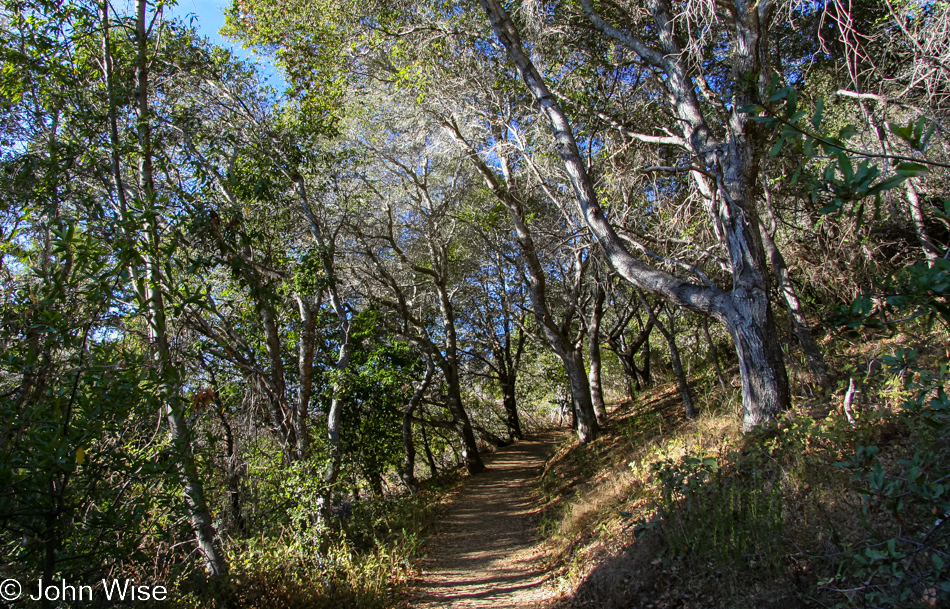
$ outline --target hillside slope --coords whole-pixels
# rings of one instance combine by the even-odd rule
[[[546,467],[541,483],[546,502],[541,526],[547,563],[556,572],[557,606],[636,607],[917,607],[948,606],[950,589],[947,481],[950,477],[946,385],[947,377],[945,339],[935,335],[919,337],[904,334],[859,342],[832,360],[838,385],[823,395],[797,397],[795,407],[774,424],[744,436],[739,429],[736,395],[713,388],[712,380],[693,378],[695,392],[704,396],[702,413],[694,421],[685,420],[675,383],[659,386],[614,409],[607,432],[592,444],[564,443]],[[852,378],[855,387],[847,413],[842,407]]]

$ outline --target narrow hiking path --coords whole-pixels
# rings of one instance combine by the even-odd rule
[[[470,478],[451,501],[445,514],[439,521],[429,541],[429,556],[421,562],[421,579],[408,593],[408,606],[413,609],[527,608],[536,605],[541,597],[541,584],[548,578],[537,562],[534,550],[538,511],[534,491],[546,460],[564,436],[562,432],[547,432],[498,450],[485,460],[490,471]]]

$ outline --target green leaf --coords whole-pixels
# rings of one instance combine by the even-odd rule
[[[841,141],[835,138],[826,138],[820,142],[825,154],[830,155],[841,153],[843,151],[844,145]]]
[[[850,158],[843,152],[837,155],[839,169],[841,170],[845,183],[850,183],[854,177],[854,170]]]
[[[786,98],[792,90],[792,88],[787,86],[780,89],[769,98],[769,102],[775,102]]]
[[[803,145],[803,154],[808,158],[813,158],[815,155],[814,147],[815,145],[815,138],[805,137]]]
[[[915,143],[920,141],[923,134],[923,130],[926,119],[922,115],[918,120],[914,128],[913,135],[913,139]]]
[[[865,196],[871,196],[893,188],[903,182],[907,177],[902,175],[896,175],[882,180],[870,188],[865,192]]]
[[[852,137],[858,133],[858,129],[852,124],[848,124],[840,130],[838,138],[843,141],[850,139]]]
[[[930,140],[934,133],[936,129],[936,123],[932,122],[927,132],[920,141],[920,142],[917,148],[920,152],[924,152],[928,145]]]
[[[853,215],[856,217],[857,226],[859,227],[863,226],[863,222],[864,214],[865,207],[863,202],[859,202],[856,206],[855,211]]]
[[[770,157],[774,157],[778,155],[781,150],[786,138],[782,137],[774,144],[769,153]]]
[[[892,133],[908,143],[912,139],[913,131],[911,125],[909,124],[905,127],[901,126],[898,124],[889,122],[888,125],[889,129]]]
[[[818,98],[816,105],[816,109],[811,119],[811,123],[814,129],[820,129],[823,118],[824,106],[824,102],[823,98]]]
[[[757,115],[765,109],[763,106],[756,104],[749,104],[738,109],[737,112],[741,113]],[[765,118],[763,117],[757,117],[760,118]]]
[[[797,183],[801,175],[803,164],[798,164],[794,171],[793,171],[792,175],[789,182],[793,185]]]
[[[908,162],[904,162],[897,165],[896,170],[897,173],[906,177],[916,177],[927,174],[929,170],[926,166],[918,163]]]
[[[786,116],[790,117],[791,122],[794,122],[798,119],[792,117],[796,116],[798,98],[797,96],[797,92],[793,87],[788,87],[789,91],[787,95],[787,100],[785,112],[786,112]],[[801,116],[805,116],[803,112]]]

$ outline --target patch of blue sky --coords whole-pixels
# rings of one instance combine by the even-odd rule
[[[212,44],[229,50],[238,58],[254,65],[265,82],[279,92],[287,90],[287,84],[280,69],[273,63],[273,58],[244,47],[241,43],[225,37],[220,33],[225,24],[225,13],[229,3],[225,0],[179,0],[177,4],[167,9],[169,15],[196,29],[199,35],[207,38]]]

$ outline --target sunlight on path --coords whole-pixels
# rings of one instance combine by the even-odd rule
[[[548,432],[499,450],[486,460],[489,471],[471,478],[452,502],[431,539],[429,557],[422,562],[422,579],[410,593],[409,607],[416,609],[453,608],[526,608],[536,603],[541,594],[540,586],[548,578],[533,559],[534,534],[537,522],[537,510],[532,500],[533,490],[546,459],[562,435]]]

